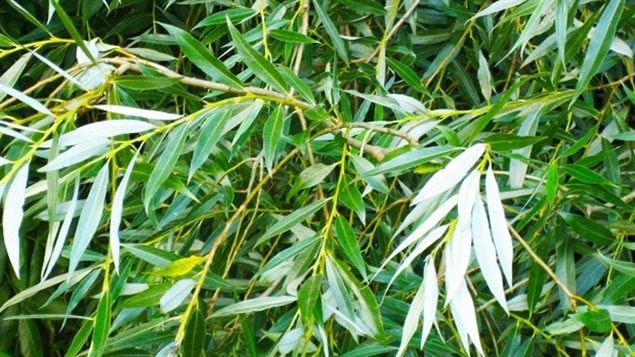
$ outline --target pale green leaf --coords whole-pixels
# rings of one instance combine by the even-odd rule
[[[144,188],[144,197],[143,202],[147,212],[150,208],[150,203],[155,194],[157,193],[162,183],[171,175],[185,144],[189,125],[186,123],[175,128],[171,138],[167,143],[163,152],[158,159]]]
[[[153,110],[144,109],[119,105],[115,105],[105,104],[103,105],[95,105],[92,107],[108,112],[123,115],[134,117],[139,117],[147,119],[167,121],[175,120],[179,119],[183,117],[183,115],[164,112],[163,111]]]
[[[38,172],[45,172],[57,170],[80,163],[94,156],[103,154],[107,151],[108,147],[111,143],[110,139],[104,138],[96,139],[92,141],[79,144],[72,147],[56,157],[47,164],[38,170]]]
[[[476,144],[466,150],[448,163],[443,170],[437,172],[431,177],[413,200],[412,203],[413,205],[438,195],[449,190],[457,185],[465,176],[468,172],[481,157],[485,151],[486,147],[484,144]]]
[[[13,63],[0,77],[0,83],[8,87],[13,87],[18,81],[31,57],[31,52],[26,53]],[[7,93],[0,91],[0,102],[4,99]]]
[[[195,287],[196,283],[193,279],[183,279],[178,281],[168,290],[164,293],[160,300],[160,307],[162,312],[167,313],[173,311],[185,302],[193,288]]]
[[[54,115],[48,108],[35,99],[17,90],[2,83],[0,83],[0,91],[9,95],[17,99],[30,107],[38,112],[52,116]]]
[[[74,272],[98,228],[102,217],[105,204],[105,198],[108,190],[109,178],[109,162],[106,162],[100,170],[95,179],[90,190],[84,206],[80,215],[75,233],[75,237],[71,249],[69,265],[69,272]]]
[[[263,146],[265,165],[269,173],[271,173],[272,169],[275,164],[278,153],[278,149],[281,145],[281,141],[283,140],[285,113],[284,107],[278,106],[271,114],[264,124],[263,131]]]
[[[4,241],[4,246],[13,270],[17,277],[20,278],[20,228],[23,222],[25,197],[29,171],[28,163],[22,165],[15,173],[11,183],[8,187],[4,203],[2,218],[2,230]]]
[[[292,296],[286,296],[272,296],[255,298],[242,301],[223,308],[213,313],[211,317],[218,317],[227,316],[260,311],[288,305],[296,301],[296,297]]]

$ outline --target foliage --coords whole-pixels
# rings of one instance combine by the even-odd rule
[[[7,0],[0,10],[0,185],[3,243],[0,247],[0,353],[29,356],[53,355],[250,355],[273,354],[369,356],[383,354],[482,355],[630,355],[635,341],[633,209],[633,106],[635,99],[633,52],[635,29],[633,1],[509,0],[488,1],[428,0],[324,0],[272,1],[179,0],[29,1]]]

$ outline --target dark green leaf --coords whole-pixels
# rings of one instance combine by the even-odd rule
[[[232,39],[241,58],[245,63],[266,85],[270,85],[275,89],[283,93],[288,93],[289,87],[272,63],[267,60],[264,56],[254,49],[251,46],[243,37],[228,19],[227,23]]]
[[[306,44],[315,43],[319,43],[307,36],[295,31],[285,30],[271,30],[269,33],[272,37],[278,40],[289,43],[302,43]]]
[[[614,240],[612,233],[604,225],[575,214],[561,212],[560,215],[565,220],[572,230],[578,234],[581,238],[600,245],[609,244],[613,242]]]
[[[538,136],[519,136],[511,134],[491,134],[484,139],[484,142],[490,145],[491,149],[495,151],[507,151],[522,148],[537,143],[546,139],[546,137]]]
[[[227,68],[222,62],[211,53],[211,51],[189,34],[180,28],[166,24],[161,24],[175,39],[179,46],[190,61],[213,79],[226,84],[234,88],[242,88],[243,83],[231,72]]]
[[[320,20],[331,40],[339,57],[348,65],[349,61],[349,57],[347,49],[335,25],[331,19],[328,14],[322,6],[317,0],[313,0],[313,4]]]
[[[345,255],[356,268],[365,278],[366,272],[364,260],[362,256],[358,241],[351,226],[347,220],[340,215],[337,215],[335,223],[339,246],[340,246]]]
[[[574,164],[570,164],[563,167],[564,171],[570,174],[574,178],[586,183],[590,184],[611,185],[611,183],[607,179],[595,172],[583,166]]]
[[[250,18],[254,16],[259,13],[249,8],[235,8],[222,11],[216,12],[200,21],[194,28],[195,29],[202,27],[208,27],[223,24],[225,23],[227,18],[233,23],[239,23]]]
[[[205,338],[206,328],[205,319],[202,313],[197,308],[191,312],[186,325],[184,337],[180,347],[181,354],[185,357],[202,357],[205,344]]]

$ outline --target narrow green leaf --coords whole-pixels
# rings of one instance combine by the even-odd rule
[[[289,261],[300,255],[302,253],[311,249],[318,243],[322,240],[318,237],[312,237],[314,238],[305,239],[298,243],[294,244],[288,248],[281,251],[268,261],[258,274],[263,274],[268,271],[275,268],[284,262]]]
[[[611,135],[610,137],[614,139],[624,141],[628,141],[630,142],[635,141],[635,131],[627,131],[629,132],[624,132],[616,134]]]
[[[173,134],[160,157],[158,159],[156,164],[151,173],[147,183],[144,188],[144,205],[146,212],[150,210],[150,202],[159,189],[162,183],[171,175],[184,146],[186,139],[189,125],[186,123],[180,125],[175,129]]]
[[[24,211],[23,207],[25,202],[29,168],[29,164],[25,163],[15,173],[11,183],[8,187],[3,209],[2,220],[2,230],[4,242],[4,247],[9,258],[12,268],[18,279],[20,279],[20,256],[21,252],[20,243],[20,229],[24,216]]]
[[[632,278],[635,278],[635,263],[631,262],[617,260],[608,258],[601,254],[597,253],[598,256],[607,264],[616,270],[622,273],[627,275]]]
[[[329,175],[337,164],[326,165],[321,163],[317,163],[317,164],[310,166],[305,169],[297,176],[291,189],[287,195],[288,200],[301,190],[315,186],[323,182],[325,178]]]
[[[221,61],[212,54],[210,50],[188,33],[180,28],[166,24],[161,24],[176,40],[181,49],[192,63],[213,79],[234,88],[242,88],[243,84]]]
[[[345,218],[340,215],[337,215],[335,223],[338,242],[345,255],[356,269],[365,277],[366,275],[365,263],[360,250],[359,243],[350,224]]]
[[[93,320],[89,320],[83,322],[81,326],[77,331],[73,339],[70,344],[68,349],[65,354],[65,357],[72,357],[77,356],[88,339],[90,335],[93,328]]]
[[[205,333],[206,335],[205,318],[198,308],[190,314],[186,325],[185,332],[180,348],[181,355],[185,357],[202,357],[205,344]]]
[[[263,129],[263,145],[265,165],[270,174],[277,160],[276,160],[284,132],[285,110],[284,106],[278,106],[273,111],[265,123]]]
[[[227,19],[227,25],[236,48],[242,59],[245,63],[265,84],[270,85],[275,89],[285,94],[289,92],[289,88],[283,78],[271,62],[270,62],[250,45],[243,37],[233,25],[229,19]]]
[[[13,8],[30,22],[40,29],[45,33],[51,36],[54,36],[50,31],[48,27],[44,25],[33,16],[30,11],[21,6],[17,1],[13,0],[9,0],[9,3]]]
[[[213,110],[208,112],[203,115],[204,122],[196,143],[188,175],[188,182],[207,159],[222,136],[223,129],[229,117],[229,111],[227,112]]]
[[[398,156],[392,158],[373,169],[369,170],[362,174],[362,178],[383,174],[388,174],[395,175],[414,167],[422,165],[435,159],[453,152],[459,150],[459,148],[443,145],[444,146],[425,147],[406,152]]]
[[[409,67],[401,62],[391,58],[385,58],[390,68],[397,74],[409,85],[421,93],[425,93],[425,88],[422,82],[420,77]]]
[[[310,87],[308,86],[307,81],[300,78],[290,69],[284,66],[279,66],[278,68],[279,72],[287,83],[298,92],[302,98],[310,103],[315,104],[315,99],[312,91]]]
[[[301,208],[282,218],[268,229],[257,241],[256,246],[260,245],[270,238],[285,232],[306,219],[318,210],[326,203],[328,199],[322,199],[314,202],[305,207]]]
[[[492,134],[488,136],[484,139],[484,142],[490,145],[491,149],[495,151],[507,151],[522,148],[537,143],[546,139],[546,137],[542,136],[521,136],[510,134],[500,134]]]
[[[610,230],[604,225],[581,216],[570,213],[560,212],[560,216],[564,219],[574,232],[576,232],[581,238],[600,245],[609,244],[614,242],[614,238]]]
[[[355,184],[351,183],[348,179],[344,179],[344,184],[341,189],[339,200],[342,203],[356,214],[362,223],[362,224],[366,224],[366,209],[363,198],[360,192],[357,188]]]
[[[109,182],[109,162],[106,162],[100,170],[95,179],[80,215],[75,234],[75,237],[71,249],[69,265],[69,273],[74,272],[88,246],[99,226],[105,205],[105,199]]]
[[[84,53],[88,57],[92,63],[96,65],[97,62],[91,51],[88,48],[81,35],[75,26],[72,20],[61,5],[59,4],[59,0],[50,0],[49,2],[55,9],[62,23],[71,36],[75,42]]]
[[[239,7],[236,8],[215,12],[212,15],[208,16],[195,25],[193,29],[197,29],[197,28],[214,26],[224,24],[227,18],[233,23],[239,23],[252,17],[258,14],[258,12],[249,8]]]
[[[625,0],[610,0],[604,9],[593,33],[583,62],[580,71],[575,93],[571,100],[571,104],[575,101],[580,94],[586,89],[592,78],[597,74],[598,70],[609,50],[614,39],[621,15],[624,9]]]
[[[570,174],[574,178],[586,183],[590,184],[611,185],[611,182],[599,174],[581,165],[571,164],[563,167],[564,171]]]
[[[124,88],[129,89],[142,91],[162,89],[172,86],[178,83],[180,79],[176,78],[155,76],[141,76],[125,75],[117,77],[114,81],[115,84]]]
[[[281,41],[288,43],[301,43],[305,44],[318,43],[318,42],[307,36],[295,31],[285,30],[280,30],[276,29],[268,32],[274,38]],[[234,22],[236,21],[231,21]]]
[[[563,66],[566,65],[566,45],[567,35],[568,13],[568,0],[557,0],[556,7],[555,27],[556,33],[556,39],[558,50],[558,55],[561,61]]]
[[[381,7],[381,2],[370,0],[339,0],[337,1],[345,5],[350,9],[357,12],[361,12],[373,14],[378,15],[386,15],[386,10],[382,5]]]
[[[151,286],[147,289],[139,293],[129,297],[124,300],[122,304],[122,308],[134,308],[155,306],[159,305],[161,298],[165,293],[172,285],[171,283],[162,283],[160,284]]]
[[[254,128],[254,124],[263,106],[264,101],[260,99],[256,99],[253,103],[249,108],[250,109],[249,113],[240,124],[238,129],[235,134],[231,144],[232,146],[232,153],[236,153],[245,143],[249,138],[250,134]]]
[[[286,296],[272,296],[255,298],[242,301],[231,305],[221,309],[212,314],[212,317],[218,317],[227,316],[260,311],[271,309],[277,307],[285,306],[296,301],[296,297],[292,296]]]
[[[348,52],[344,43],[335,25],[325,10],[317,0],[313,0],[313,4],[319,18],[328,34],[339,57],[348,65],[349,61],[349,57]]]
[[[106,339],[107,341],[111,323],[111,298],[110,291],[106,288],[102,293],[94,320],[93,336],[92,337],[91,346],[89,352],[89,356],[99,356],[103,355]]]
[[[5,302],[0,308],[0,314],[8,308],[17,304],[31,297],[44,290],[73,278],[76,278],[80,279],[86,276],[95,267],[89,267],[70,273],[66,273],[41,282],[33,286],[27,288],[14,295]]]
[[[298,294],[298,304],[302,320],[305,326],[312,326],[312,322],[315,317],[314,313],[316,305],[321,298],[322,294],[322,287],[323,277],[320,273],[311,277],[304,282],[301,287]]]

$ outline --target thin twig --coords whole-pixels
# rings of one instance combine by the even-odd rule
[[[222,83],[195,78],[182,75],[163,66],[153,62],[137,58],[113,57],[115,58],[105,58],[101,59],[102,62],[121,66],[127,63],[130,65],[129,69],[136,72],[142,72],[138,64],[149,67],[154,69],[169,78],[177,78],[181,84],[205,89],[221,91],[227,93],[242,95],[255,95],[273,99],[281,103],[305,110],[314,108],[314,105],[277,92],[261,88],[251,86],[240,88],[235,88]]]

